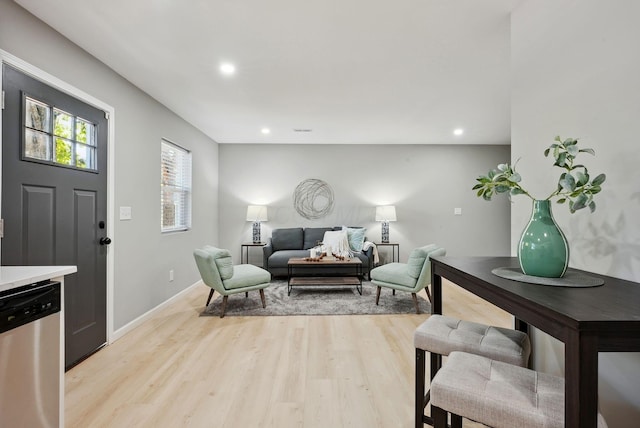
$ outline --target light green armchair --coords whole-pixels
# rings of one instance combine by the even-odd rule
[[[202,249],[198,249],[194,250],[194,257],[203,282],[211,288],[207,301],[206,306],[208,306],[215,291],[223,296],[222,312],[220,316],[222,318],[225,314],[228,297],[230,295],[244,292],[247,296],[249,291],[259,290],[263,308],[266,307],[264,292],[264,288],[269,286],[271,279],[271,274],[266,270],[250,264],[233,265],[231,255],[228,250],[210,246],[206,246]]]
[[[413,298],[416,310],[416,314],[420,312],[416,293],[425,288],[429,299],[431,302],[431,297],[428,286],[431,280],[431,265],[429,259],[432,256],[445,256],[446,250],[433,244],[413,249],[410,255],[407,263],[390,263],[374,268],[370,273],[372,283],[377,286],[376,305],[378,305],[382,287],[390,288],[394,290],[403,291],[412,293]]]

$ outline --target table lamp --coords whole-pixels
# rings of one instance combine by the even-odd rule
[[[382,221],[382,231],[381,233],[382,243],[389,243],[389,221],[397,221],[395,206],[390,205],[388,206],[380,206],[376,207],[376,212],[375,221]]]
[[[261,239],[260,222],[268,220],[267,213],[267,206],[249,205],[247,209],[246,221],[253,221],[253,243],[260,243]]]

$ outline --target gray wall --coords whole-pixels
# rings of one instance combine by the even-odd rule
[[[522,158],[519,164],[524,182],[535,194],[546,195],[554,188],[559,172],[542,153],[556,135],[579,138],[582,145],[596,149],[596,157],[586,156],[582,159],[593,173],[605,172],[608,176],[603,191],[596,200],[598,207],[594,215],[583,210],[571,215],[565,207],[555,207],[554,216],[566,234],[571,246],[570,266],[633,281],[640,282],[640,170],[637,164],[640,159],[637,125],[640,114],[640,28],[637,23],[640,12],[640,2],[633,0],[619,0],[608,2],[593,0],[562,2],[554,0],[527,0],[512,15],[512,159]],[[603,413],[611,427],[636,427],[640,418],[640,353],[600,354],[599,398]],[[563,373],[563,347],[552,338],[538,332],[534,337],[536,353],[534,365],[541,370]],[[521,232],[530,214],[530,202],[524,198],[518,198],[512,211],[512,249],[516,246]]]
[[[115,230],[108,231],[114,242],[110,248],[115,261],[114,290],[114,325],[117,330],[197,281],[199,276],[191,255],[194,247],[217,239],[218,145],[91,56],[9,0],[0,0],[0,48],[99,99],[115,108],[115,151],[109,155],[115,156],[115,205],[111,211],[115,218]],[[193,229],[185,233],[160,234],[160,138],[166,138],[193,152],[193,179],[194,197]],[[118,221],[119,206],[132,206],[133,219],[129,221]],[[169,282],[169,268],[175,271],[175,281]]]
[[[375,221],[375,205],[396,205],[397,221],[390,224],[390,241],[399,243],[401,260],[405,262],[412,248],[430,243],[442,244],[452,255],[509,255],[509,204],[506,198],[489,203],[477,198],[471,189],[477,176],[510,157],[510,148],[506,146],[373,145],[236,145],[220,144],[220,245],[233,251],[234,258],[240,258],[240,243],[251,241],[251,223],[245,221],[247,204],[267,204],[269,221],[262,224],[263,239],[271,235],[272,230],[279,227],[352,225],[366,227],[368,240],[380,242],[380,223]],[[294,210],[292,197],[295,187],[302,181],[309,178],[325,180],[334,190],[335,203],[333,212],[320,220],[306,220]],[[462,208],[462,216],[454,216],[454,207]]]

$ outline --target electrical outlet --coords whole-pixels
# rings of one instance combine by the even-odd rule
[[[169,271],[169,282],[174,281],[174,270],[172,269],[170,270]]]
[[[454,215],[462,215],[462,208],[454,208]]]

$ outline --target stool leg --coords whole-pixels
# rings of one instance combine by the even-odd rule
[[[434,428],[447,428],[447,412],[441,408],[431,405],[431,414],[433,418],[434,422]]]
[[[461,416],[451,413],[451,428],[462,428],[462,420],[463,418]]]
[[[423,419],[425,404],[425,355],[425,351],[416,347],[415,376],[415,428],[423,428]]]
[[[442,365],[442,355],[430,351],[430,378],[432,381],[436,374]],[[431,406],[430,416],[424,416],[423,421],[430,425],[434,425],[433,414],[433,406]],[[426,394],[424,400],[424,407],[426,407],[430,400],[430,389]]]

